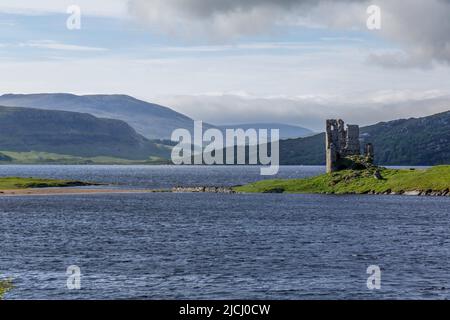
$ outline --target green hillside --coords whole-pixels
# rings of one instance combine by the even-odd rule
[[[272,192],[277,193],[342,194],[401,194],[412,192],[425,194],[448,195],[450,188],[450,166],[437,166],[426,170],[398,170],[382,168],[376,169],[376,168],[364,170],[347,170],[329,174],[325,174],[311,178],[286,180],[266,180],[235,188],[236,192],[257,193],[268,193]],[[378,170],[377,174],[374,173]]]
[[[193,120],[186,116],[168,108],[163,106],[147,102],[125,95],[84,95],[80,96],[71,94],[61,93],[53,94],[7,94],[0,96],[0,105],[15,107],[20,107],[62,111],[67,111],[83,113],[87,113],[101,118],[116,119],[124,121],[140,134],[149,139],[170,139],[172,133],[175,129],[182,128],[193,130]],[[204,127],[212,127],[205,123]]]
[[[93,185],[93,183],[86,183],[78,181],[65,180],[43,179],[32,178],[10,177],[0,177],[0,190],[28,189],[29,188],[41,188],[64,187],[73,187],[86,186]]]
[[[450,111],[422,118],[415,118],[385,122],[363,128],[361,132],[363,140],[374,144],[376,153],[376,162],[382,164],[407,165],[425,165],[450,164]]]
[[[437,165],[450,163],[450,111],[422,118],[405,119],[379,123],[371,126],[361,128],[361,137],[363,143],[369,142],[373,143],[375,150],[375,163],[382,165]],[[285,165],[325,165],[325,135],[323,133],[310,137],[280,141],[280,155],[281,163]]]
[[[44,153],[86,158],[94,158],[103,157],[147,161],[157,158],[168,158],[170,154],[170,147],[149,140],[140,135],[125,122],[117,120],[97,118],[92,115],[72,112],[43,110],[23,108],[0,107],[0,151],[0,162],[15,160],[21,160],[25,155]]]
[[[170,160],[158,157],[153,157],[143,160],[133,160],[111,157],[107,156],[85,157],[74,156],[68,155],[34,151],[30,152],[22,152],[0,151],[0,164],[54,164],[77,165],[132,165],[159,164],[170,164]]]

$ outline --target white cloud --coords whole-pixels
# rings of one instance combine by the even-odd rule
[[[124,93],[147,100],[160,102],[198,119],[220,123],[232,122],[277,121],[298,124],[320,130],[325,117],[344,117],[350,121],[365,124],[413,115],[418,116],[450,109],[447,89],[450,77],[447,66],[434,62],[446,62],[450,38],[448,0],[430,0],[426,2],[399,0],[394,4],[385,0],[379,0],[384,18],[381,32],[376,33],[399,46],[391,51],[375,49],[361,39],[348,36],[323,38],[313,43],[279,42],[228,44],[187,46],[179,45],[145,48],[145,38],[139,38],[144,44],[136,48],[127,47],[117,52],[110,50],[100,58],[96,55],[81,55],[76,52],[101,52],[106,49],[47,40],[23,42],[21,50],[7,52],[11,45],[1,44],[0,68],[2,72],[0,83],[3,92],[22,92]],[[196,37],[206,33],[224,39],[236,36],[265,32],[277,24],[317,26],[348,29],[365,27],[365,1],[343,0],[331,3],[326,1],[288,1],[250,0],[241,1],[183,0],[131,0],[131,11],[163,32],[183,34]],[[25,13],[65,12],[66,1],[1,1],[0,10],[21,10]],[[127,1],[79,1],[86,12],[110,16],[122,16],[121,9]],[[39,60],[31,48],[52,49],[53,59]],[[376,68],[372,65],[384,65],[386,69]],[[420,11],[426,15],[420,19]]]
[[[194,40],[205,38],[215,41],[223,41],[242,36],[269,32],[274,25],[303,25],[309,27],[325,27],[334,29],[363,30],[369,32],[366,27],[367,14],[366,9],[371,4],[378,4],[382,11],[382,29],[376,33],[403,50],[405,54],[395,55],[371,56],[371,61],[389,67],[402,67],[423,66],[435,62],[450,63],[450,0],[444,0],[377,0],[373,1],[359,0],[316,1],[308,0],[225,0],[130,0],[130,13],[150,25],[153,31],[157,30],[170,35],[177,35]]]
[[[49,40],[41,40],[39,41],[27,41],[29,42],[19,44],[20,47],[26,47],[46,49],[56,50],[71,51],[86,51],[90,52],[95,51],[104,51],[108,50],[104,48],[94,47],[83,46],[70,44],[60,43],[55,41]]]
[[[368,125],[383,121],[387,121],[402,118],[425,116],[450,110],[450,92],[426,91],[422,92],[400,91],[385,91],[368,93],[362,96],[316,96],[294,97],[254,97],[228,94],[220,95],[175,96],[160,98],[157,102],[172,106],[178,112],[183,112],[196,119],[215,124],[270,122],[285,123],[307,127],[317,131],[323,130],[324,119],[331,118],[344,118],[347,122]]]
[[[401,72],[376,69],[358,62],[365,54],[361,52],[359,57],[352,51],[322,53],[319,57],[314,54],[303,56],[234,56],[226,57],[162,58],[141,60],[120,58],[107,55],[96,58],[68,58],[63,50],[57,60],[35,60],[22,61],[0,58],[1,79],[0,84],[3,93],[70,92],[80,94],[98,93],[111,94],[129,94],[148,101],[161,103],[197,119],[212,123],[261,122],[282,122],[301,125],[320,131],[323,126],[323,119],[330,117],[342,117],[351,122],[366,124],[403,117],[426,115],[450,109],[450,93],[447,85],[449,76],[446,68],[440,67],[430,70],[405,70]],[[337,60],[330,60],[327,55],[334,56]]]
[[[422,91],[434,89],[445,90],[449,79],[449,73],[445,67],[439,66],[430,70],[408,70],[380,69],[364,63],[369,51],[360,49],[329,45],[319,49],[280,54],[276,51],[239,54],[230,53],[225,55],[181,55],[158,54],[139,51],[140,55],[147,58],[133,58],[128,55],[119,55],[109,51],[100,56],[94,54],[81,59],[78,54],[74,56],[63,50],[54,50],[52,54],[55,60],[35,58],[18,59],[13,56],[13,52],[0,56],[0,67],[3,75],[0,79],[0,86],[4,91],[25,92],[53,91],[106,92],[126,93],[149,99],[155,96],[166,95],[183,95],[202,94],[210,92],[249,92],[256,96],[333,96],[341,94],[350,95],[360,92],[390,90],[403,90]],[[68,44],[43,42],[34,45],[55,46],[61,49],[75,49]],[[62,74],[71,74],[66,80],[60,78]]]
[[[399,67],[401,68],[415,66],[422,67],[429,67],[436,62],[450,64],[450,0],[430,0],[426,1],[414,0],[403,0],[397,1],[379,0],[384,17],[382,26],[381,35],[387,39],[399,45],[405,54],[390,54],[375,56],[371,56],[374,61],[378,60],[379,63],[388,67]]]
[[[318,50],[323,51],[329,48],[328,44],[319,44],[316,42],[257,42],[252,43],[248,43],[221,45],[186,46],[157,46],[148,48],[147,51],[174,52],[178,53],[195,52],[203,53],[208,52],[230,52],[247,51],[270,50],[288,50],[292,51],[297,50]],[[322,41],[332,41],[327,39]],[[347,39],[343,39],[340,41],[344,41]]]
[[[154,29],[173,35],[180,35],[194,40],[198,36],[207,36],[210,40],[217,41],[242,35],[250,35],[268,30],[275,24],[284,19],[289,10],[299,8],[314,2],[310,0],[248,0],[244,1],[236,0],[210,0],[206,1],[198,0],[130,0],[129,9],[131,14],[138,17]]]
[[[113,17],[137,17],[151,27],[150,31],[185,37],[195,41],[199,40],[226,41],[237,37],[271,32],[273,27],[279,25],[285,26],[302,25],[309,27],[322,27],[334,29],[361,30],[369,32],[366,28],[367,8],[369,4],[378,4],[382,10],[382,29],[375,33],[403,51],[395,54],[372,54],[369,58],[371,62],[389,68],[431,67],[435,62],[450,64],[450,0],[393,0],[325,0],[321,1],[307,0],[137,0],[50,0],[31,0],[2,0],[0,4],[0,12],[30,14],[65,13],[68,6],[75,3],[80,6],[83,14]]]
[[[15,22],[11,21],[0,21],[0,27],[13,27],[17,24]]]
[[[77,5],[81,7],[83,14],[113,17],[123,17],[127,15],[127,4],[128,0],[61,0],[2,0],[0,3],[0,12],[7,13],[31,15],[53,13],[57,13],[66,14],[67,8],[71,5]]]

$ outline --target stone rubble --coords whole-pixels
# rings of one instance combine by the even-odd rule
[[[232,194],[236,193],[232,188],[228,187],[203,186],[200,186],[196,187],[175,187],[170,190],[174,193],[217,193]]]

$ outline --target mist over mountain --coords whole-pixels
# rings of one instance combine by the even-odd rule
[[[169,139],[173,130],[180,128],[193,129],[193,120],[168,108],[138,100],[125,95],[97,95],[79,96],[68,94],[43,94],[21,95],[6,94],[0,97],[0,104],[13,105],[20,107],[0,107],[0,150],[21,152],[38,151],[87,157],[106,156],[141,160],[155,157],[170,158],[170,143],[147,139],[138,133],[143,132],[160,139]],[[375,161],[381,165],[432,165],[448,163],[450,159],[450,111],[426,117],[403,119],[379,123],[361,128],[361,140],[363,144],[369,142],[373,143],[375,150]],[[216,126],[223,131],[230,129],[280,129],[280,160],[282,165],[325,165],[324,133],[314,134],[311,130],[301,127],[275,123],[248,123]],[[215,126],[204,123],[204,130]]]
[[[297,126],[278,123],[248,123],[246,124],[238,124],[220,125],[219,127],[223,132],[227,129],[242,129],[246,130],[251,129],[261,130],[262,129],[266,129],[270,132],[271,129],[276,129],[280,130],[280,139],[285,139],[298,138],[310,136],[315,133],[311,130],[303,127]]]

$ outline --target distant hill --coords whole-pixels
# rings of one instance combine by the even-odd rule
[[[145,160],[151,157],[170,158],[170,143],[164,140],[150,140],[137,133],[134,128],[140,128],[140,132],[146,132],[149,137],[155,135],[161,139],[168,139],[175,128],[192,128],[193,120],[167,108],[138,100],[128,96],[116,95],[102,95],[80,96],[65,94],[39,94],[35,95],[4,95],[0,97],[0,104],[15,105],[22,108],[0,107],[0,161],[8,161],[18,153],[30,152],[21,156],[28,162],[43,154],[54,159],[62,155],[84,157],[110,157],[133,160]],[[382,165],[433,165],[450,163],[450,111],[422,118],[413,118],[384,122],[361,128],[361,139],[363,143],[372,142],[375,149],[375,163]],[[282,165],[325,165],[325,137],[323,133],[301,138],[280,140],[280,159]],[[267,123],[221,126],[222,130],[229,128],[281,128],[281,138],[303,134],[309,134],[310,130],[299,127]],[[58,110],[76,110],[84,113],[61,111]],[[102,158],[101,161],[109,161],[109,158]],[[205,124],[204,129],[212,126]],[[132,125],[120,120],[129,121]],[[107,119],[97,117],[102,115]]]
[[[236,129],[240,128],[245,130],[252,129],[268,129],[266,130],[275,129],[280,129],[280,139],[300,138],[310,136],[314,134],[312,130],[298,126],[276,123],[248,123],[246,124],[238,124],[222,125],[218,126],[221,130],[225,131],[227,129]]]
[[[25,108],[0,107],[0,150],[15,152],[42,152],[87,157],[114,157],[133,160],[149,159],[151,157],[157,157],[170,158],[169,148],[147,139],[140,135],[125,122],[117,120],[97,118],[92,115],[72,112],[44,110]],[[8,156],[3,155],[3,160],[8,160]]]
[[[361,128],[361,139],[363,144],[369,142],[373,143],[375,150],[375,163],[382,165],[433,165],[450,163],[450,111],[422,118],[414,118],[383,122],[370,126]],[[280,141],[280,153],[281,163],[287,165],[325,165],[325,134],[321,133],[310,137]]]
[[[193,120],[186,116],[176,112],[166,107],[142,101],[126,95],[88,95],[80,96],[76,95],[59,93],[60,94],[31,94],[25,95],[7,94],[0,96],[0,105],[15,107],[19,107],[88,113],[97,117],[122,120],[126,122],[131,126],[139,133],[149,139],[170,139],[173,130],[180,128],[193,129]],[[205,127],[210,126],[205,123]]]

